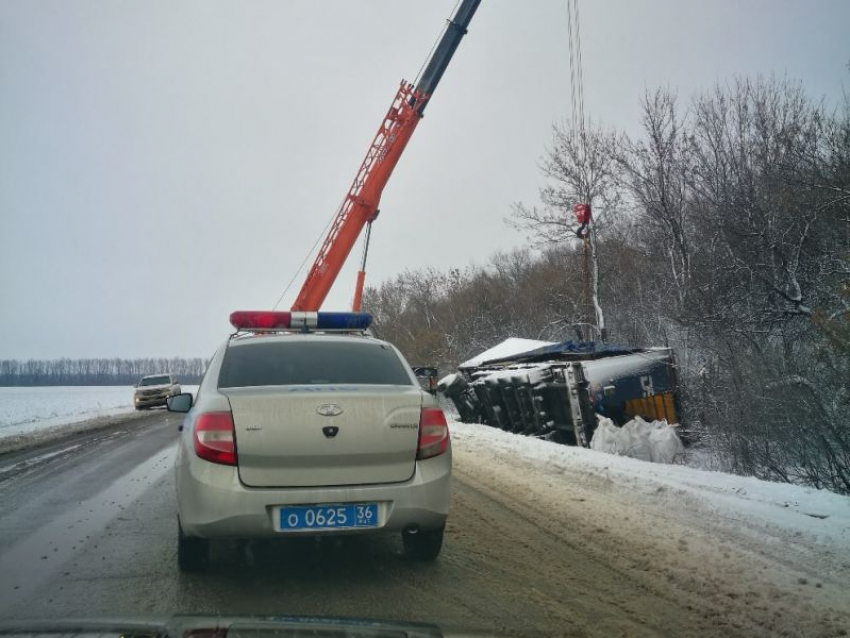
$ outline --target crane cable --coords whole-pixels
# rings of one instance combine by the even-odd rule
[[[568,37],[569,41],[569,57],[570,77],[571,99],[571,132],[574,137],[577,129],[577,108],[576,81],[574,53],[573,29],[572,8],[572,4],[573,0],[567,0]]]
[[[299,267],[287,285],[281,293],[277,301],[271,310],[276,310],[287,293],[304,268],[306,264],[315,251],[319,244],[325,236],[327,232],[337,215],[336,216],[336,211],[329,219],[323,230],[321,231],[313,245],[304,258]]]
[[[582,51],[578,0],[567,0],[570,75],[571,81],[571,127],[573,136],[579,135],[579,142],[583,160],[586,156],[585,122],[583,78]]]
[[[578,143],[579,164],[583,167],[587,160],[587,145],[585,124],[582,57],[579,7],[578,0],[567,0],[569,55],[571,86],[571,136],[573,144]],[[576,234],[582,241],[583,262],[581,306],[583,316],[581,320],[583,338],[589,341],[592,337],[590,332],[591,316],[596,315],[595,302],[592,306],[591,257],[590,219],[582,223]],[[585,199],[586,193],[577,193],[581,198]],[[598,328],[598,315],[596,323]]]
[[[456,13],[458,7],[462,0],[457,0],[457,2],[446,20],[444,25],[438,34],[428,54],[423,61],[423,62],[412,83],[415,87],[417,85],[421,75],[447,29],[451,23],[453,17]]]
[[[584,101],[583,76],[582,49],[580,23],[578,0],[573,0],[575,16],[576,46],[577,75],[578,83],[579,126],[582,137],[583,150],[586,150],[585,145],[585,124]]]

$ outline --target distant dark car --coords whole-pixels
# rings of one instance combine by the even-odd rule
[[[143,377],[136,387],[134,395],[134,404],[136,409],[139,410],[157,406],[165,406],[168,397],[177,395],[181,393],[181,388],[175,376],[170,374],[157,374]]]

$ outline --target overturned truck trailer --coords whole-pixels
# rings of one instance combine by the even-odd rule
[[[547,343],[520,339],[511,339],[461,365],[458,372],[441,379],[438,389],[454,403],[462,421],[483,423],[509,431],[540,437],[572,445],[588,446],[597,424],[597,415],[603,415],[621,425],[636,415],[648,420],[665,419],[670,423],[678,423],[678,405],[674,355],[669,348],[626,348],[586,342]]]

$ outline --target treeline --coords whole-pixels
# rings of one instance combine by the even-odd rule
[[[509,336],[557,340],[576,338],[593,313],[582,277],[584,255],[571,208],[577,202],[592,203],[597,234],[598,298],[610,342],[638,346],[669,345],[677,352],[686,426],[696,433],[724,469],[775,480],[798,482],[850,494],[850,106],[831,111],[789,80],[742,79],[696,95],[684,104],[667,90],[652,91],[643,98],[643,133],[635,138],[593,125],[579,131],[559,125],[541,164],[546,180],[539,206],[516,205],[510,223],[531,233],[529,248],[495,256],[489,264],[450,271],[409,271],[365,293],[364,305],[374,314],[380,335],[397,343],[413,363],[436,363],[445,370]]]
[[[201,358],[160,358],[120,359],[116,358],[70,359],[63,358],[54,360],[0,360],[0,386],[80,386],[103,385],[134,385],[145,375],[169,372],[176,375],[180,383],[191,384],[199,383],[206,366],[206,361]]]

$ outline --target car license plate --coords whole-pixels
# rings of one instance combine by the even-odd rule
[[[378,526],[378,503],[359,503],[356,504],[320,505],[310,506],[282,506],[279,510],[279,531],[304,530],[327,530],[331,529],[372,528]]]

